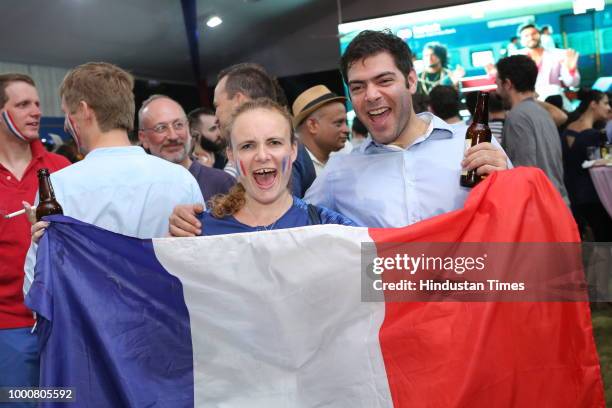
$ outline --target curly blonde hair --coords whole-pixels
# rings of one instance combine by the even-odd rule
[[[209,207],[211,210],[211,214],[216,218],[221,218],[235,214],[239,210],[246,204],[245,193],[245,189],[242,183],[239,182],[231,188],[227,194],[218,194],[212,197],[209,203]]]
[[[247,102],[242,105],[233,113],[227,126],[222,131],[230,149],[232,148],[231,137],[231,133],[236,119],[241,115],[247,112],[259,109],[267,110],[279,113],[285,120],[289,126],[290,132],[290,141],[292,145],[297,141],[291,118],[287,110],[276,102],[268,98],[259,98]],[[214,196],[210,201],[211,214],[216,218],[221,218],[232,215],[244,207],[246,200],[245,195],[246,191],[242,183],[238,182],[235,186],[233,186],[227,194]]]

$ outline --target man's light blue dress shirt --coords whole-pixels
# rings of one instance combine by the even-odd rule
[[[174,207],[179,204],[204,203],[200,187],[189,171],[181,166],[148,154],[140,146],[99,148],[92,151],[81,161],[52,174],[51,181],[57,199],[66,215],[116,233],[143,239],[162,237],[168,234],[169,218]],[[33,244],[26,257],[24,291],[28,288],[33,279],[36,254]]]
[[[452,126],[430,113],[422,113],[417,116],[429,123],[428,131],[405,149],[395,146],[378,144],[369,137],[361,146],[349,155],[337,155],[333,156],[307,192],[304,200],[328,208],[353,220],[359,225],[371,227],[402,227],[444,213],[461,208],[471,189],[460,186],[461,164],[465,148],[465,134],[467,126]],[[491,143],[502,149],[494,139]]]

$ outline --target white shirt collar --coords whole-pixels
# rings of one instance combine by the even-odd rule
[[[425,140],[431,136],[437,139],[451,138],[454,133],[453,129],[451,126],[441,119],[429,112],[424,112],[416,115],[421,119],[429,124],[424,134],[415,139],[415,141],[409,146],[405,148],[395,145],[386,144],[386,145],[375,142],[370,135],[368,137],[359,148],[359,151],[364,152],[371,146],[374,146],[379,148],[383,148],[394,151],[402,151],[408,149],[412,146]],[[434,130],[440,130],[440,132],[434,132]]]

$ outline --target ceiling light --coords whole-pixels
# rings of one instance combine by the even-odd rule
[[[596,11],[602,11],[605,7],[605,0],[573,0],[573,8],[574,14],[585,14],[588,10],[593,9]]]
[[[213,28],[221,24],[222,23],[222,19],[218,16],[214,15],[215,16],[211,16],[206,22],[206,25],[211,28]]]

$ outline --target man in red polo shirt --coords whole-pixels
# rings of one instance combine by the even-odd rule
[[[70,165],[66,158],[46,151],[39,139],[39,131],[41,114],[39,97],[34,82],[29,76],[21,74],[2,74],[0,78],[0,333],[0,387],[15,386],[38,386],[38,357],[36,337],[30,333],[34,322],[31,311],[25,307],[22,290],[24,274],[23,270],[26,253],[30,245],[30,224],[25,214],[5,220],[4,215],[19,210],[23,207],[22,201],[33,202],[38,188],[37,170],[46,167],[52,172]]]

